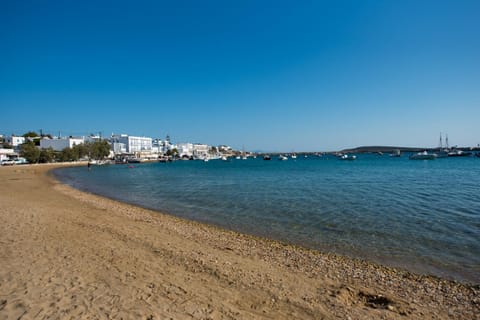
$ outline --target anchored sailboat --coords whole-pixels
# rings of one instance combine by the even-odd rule
[[[439,151],[436,153],[435,154],[437,158],[444,158],[448,157],[449,148],[448,145],[448,135],[446,135],[446,140],[445,147],[443,146],[442,135],[440,132],[439,145]]]

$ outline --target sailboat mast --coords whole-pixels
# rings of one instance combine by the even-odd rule
[[[443,146],[442,139],[442,135],[440,132],[439,146],[439,150],[441,150]]]

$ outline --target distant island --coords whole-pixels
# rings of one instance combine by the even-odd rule
[[[354,148],[341,150],[340,152],[345,153],[376,153],[380,152],[385,153],[390,153],[396,150],[400,150],[400,152],[418,152],[426,150],[429,151],[434,151],[439,149],[438,147],[434,148],[416,147],[410,147],[388,146],[361,146]],[[459,150],[468,151],[466,150],[472,151],[472,150],[476,151],[480,151],[479,147],[472,148],[470,147],[456,147],[455,149]]]

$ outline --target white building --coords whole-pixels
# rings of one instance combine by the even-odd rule
[[[209,155],[210,146],[205,144],[194,144],[193,147],[193,156],[198,159],[204,159],[210,156]]]
[[[13,147],[17,147],[20,145],[25,143],[25,137],[12,135],[13,136],[8,136],[5,138],[5,142],[13,146]]]
[[[176,148],[180,157],[189,157],[193,156],[194,149],[192,143],[181,143],[177,144]]]
[[[130,136],[123,134],[122,135],[113,137],[114,152],[115,150],[115,143],[118,143],[117,147],[118,147],[122,150],[126,151],[121,153],[131,153],[148,152],[152,152],[152,138],[148,137],[142,137]],[[124,149],[121,144],[125,145]]]
[[[80,137],[74,138],[75,137],[57,138],[52,139],[45,137],[40,140],[40,148],[44,149],[51,148],[56,151],[60,151],[66,148],[72,148],[77,145],[83,144],[84,142],[84,138],[78,138]]]
[[[117,154],[123,154],[127,153],[127,148],[125,144],[124,143],[116,142],[112,142],[111,145],[111,147],[114,153]]]
[[[170,150],[177,148],[177,146],[171,143],[169,135],[168,134],[164,140],[158,138],[153,140],[152,143],[152,152],[157,154],[159,155],[163,155],[167,153]]]
[[[162,154],[166,154],[168,150],[171,150],[171,145],[169,141],[165,140],[158,139],[154,139],[152,142],[152,152],[160,155]]]
[[[85,136],[84,142],[98,142],[102,140],[102,137],[99,135],[94,135],[92,134],[90,135],[86,137]]]

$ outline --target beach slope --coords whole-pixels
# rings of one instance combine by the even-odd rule
[[[48,173],[52,165],[0,167],[0,319],[309,319],[477,319],[480,313],[479,287],[410,273],[332,254],[325,254],[233,232],[136,207],[78,191],[55,181]]]

